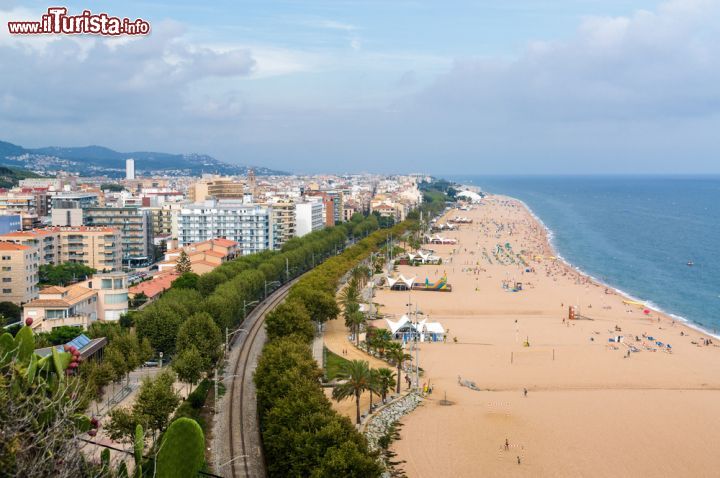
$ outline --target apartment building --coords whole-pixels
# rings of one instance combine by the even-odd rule
[[[37,204],[36,195],[29,193],[24,193],[9,191],[0,193],[0,212],[3,211],[33,214],[36,213]]]
[[[121,246],[120,233],[115,229],[80,226],[78,227],[55,227],[25,231],[21,231],[0,235],[0,240],[27,246],[33,249],[38,255],[40,265],[66,263],[64,262],[80,263],[100,271],[109,271],[121,269]]]
[[[59,246],[58,235],[47,230],[43,229],[32,229],[25,231],[16,231],[0,235],[0,241],[4,241],[26,246],[30,248],[37,254],[39,265],[56,264],[60,263]]]
[[[94,227],[82,226],[78,227],[53,227],[46,230],[58,235],[60,263],[70,262],[83,264],[98,271],[119,271],[122,267],[122,260],[121,237],[120,232],[116,229],[104,227]]]
[[[293,202],[285,201],[287,202],[277,202],[269,205],[273,211],[274,225],[275,234],[277,238],[277,244],[279,248],[286,242],[296,236],[296,229],[295,206]]]
[[[218,199],[242,199],[245,193],[245,184],[233,177],[224,177],[216,176],[203,178],[195,182],[189,189],[189,199],[194,202],[197,203],[213,198]]]
[[[325,226],[325,221],[324,210],[322,201],[311,201],[295,203],[295,233],[297,237],[301,237],[311,232],[321,229]]]
[[[183,205],[178,203],[168,203],[161,206],[145,208],[151,213],[151,219],[153,235],[156,239],[161,238],[166,240],[177,239],[178,233],[177,219]]]
[[[12,302],[19,305],[35,299],[38,295],[38,276],[39,262],[36,250],[29,246],[7,242],[0,242],[0,301]]]
[[[93,227],[103,227],[117,229],[120,233],[122,257],[123,264],[133,265],[145,263],[150,259],[153,252],[153,242],[152,215],[150,211],[144,208],[134,207],[91,207],[85,209],[85,225]]]
[[[238,243],[242,254],[246,255],[269,249],[277,248],[277,240],[274,234],[273,219],[273,212],[271,207],[234,200],[209,200],[202,203],[186,205],[182,208],[178,217],[178,239],[181,246],[217,238],[224,238]]]

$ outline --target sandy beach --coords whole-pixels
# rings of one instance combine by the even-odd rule
[[[401,439],[392,445],[409,477],[466,476],[719,476],[720,460],[714,446],[720,439],[720,347],[706,341],[711,337],[644,306],[622,302],[629,299],[598,284],[556,259],[544,229],[520,202],[501,196],[491,196],[468,211],[453,210],[437,222],[464,215],[473,221],[440,235],[458,240],[456,245],[425,245],[444,260],[441,266],[400,266],[397,274],[435,281],[445,272],[453,292],[378,290],[374,300],[382,305],[380,311],[397,319],[407,311],[408,300],[430,320],[440,322],[448,332],[446,343],[423,343],[420,348],[421,381],[435,387],[423,405],[402,420]],[[346,342],[341,322],[331,326],[325,344],[338,353]],[[461,386],[458,379],[475,381],[480,392]],[[570,304],[583,319],[567,321]],[[445,394],[452,405],[439,404]],[[622,335],[621,343],[608,341]],[[523,290],[512,291],[520,281]]]

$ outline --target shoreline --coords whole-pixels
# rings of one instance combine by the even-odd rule
[[[483,191],[487,196],[501,197],[511,201],[515,201],[524,207],[533,219],[544,229],[547,243],[555,256],[567,267],[587,278],[592,282],[603,287],[610,289],[615,293],[631,301],[641,302],[645,304],[647,309],[668,319],[678,321],[700,333],[705,334],[715,339],[720,340],[720,334],[716,331],[711,331],[683,316],[672,313],[664,310],[653,301],[637,297],[617,287],[607,283],[580,268],[567,260],[560,252],[554,240],[556,236],[554,232],[534,211],[528,204],[521,199],[503,194],[499,194]],[[463,188],[468,187],[462,184]]]
[[[407,313],[407,303],[418,304],[425,317],[441,323],[448,333],[447,342],[420,343],[420,366],[426,371],[420,382],[431,383],[435,390],[420,407],[402,419],[401,439],[391,446],[411,478],[438,476],[475,476],[480,468],[486,476],[636,476],[653,467],[666,477],[691,472],[698,476],[720,468],[720,457],[705,458],[720,438],[720,400],[720,357],[712,335],[643,301],[633,305],[634,297],[582,271],[557,253],[552,232],[524,201],[505,195],[489,195],[487,200],[464,211],[453,208],[437,221],[441,223],[460,214],[473,220],[441,235],[458,240],[457,245],[426,245],[444,260],[441,266],[399,266],[394,275],[417,276],[419,281],[445,274],[453,288],[451,293],[377,291],[375,300],[391,318]],[[582,317],[567,321],[571,304]],[[522,287],[508,291],[505,284],[522,283]],[[686,463],[671,459],[681,453]],[[443,407],[443,396],[453,403]],[[473,390],[466,385],[474,381],[478,386]],[[510,439],[510,451],[502,445]],[[574,450],[568,461],[567,450]]]

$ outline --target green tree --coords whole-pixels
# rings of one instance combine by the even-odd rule
[[[134,295],[130,301],[130,306],[133,308],[137,308],[141,306],[147,302],[149,298],[148,297],[143,291],[140,292]]]
[[[173,369],[177,374],[179,380],[190,385],[194,385],[201,378],[203,373],[207,368],[206,361],[198,350],[193,344],[188,347],[181,349],[172,364]]]
[[[83,329],[81,327],[69,326],[60,326],[52,329],[52,331],[42,335],[46,338],[49,344],[54,345],[61,345],[69,342],[83,333]]]
[[[339,297],[341,305],[346,309],[353,304],[358,304],[361,300],[359,288],[358,283],[355,279],[351,279],[347,286],[342,290]]]
[[[139,417],[129,408],[115,408],[109,412],[109,419],[104,427],[107,434],[114,441],[126,443],[133,443],[135,434],[136,427],[140,424],[139,419],[145,417]]]
[[[175,268],[178,273],[183,274],[187,273],[192,272],[192,265],[190,260],[185,250],[181,250],[177,263]]]
[[[64,286],[68,284],[86,279],[96,272],[95,269],[91,268],[79,263],[66,262],[66,263],[55,265],[48,264],[39,266],[39,280],[42,285],[55,285]]]
[[[0,326],[1,326],[7,323],[13,323],[21,320],[21,315],[22,311],[21,307],[17,305],[12,302],[4,301],[0,303]],[[3,322],[3,318],[5,319]]]
[[[334,296],[324,291],[305,286],[303,287],[293,287],[290,294],[290,298],[295,298],[301,301],[305,306],[312,320],[319,323],[323,323],[327,321],[336,319],[340,311]]]
[[[387,394],[392,388],[396,383],[396,374],[392,370],[388,368],[383,367],[378,370],[378,382],[380,394],[383,402],[385,402]]]
[[[397,384],[396,393],[400,393],[401,380],[402,376],[402,366],[404,362],[413,359],[410,355],[406,353],[400,344],[394,342],[389,345],[386,354],[386,358],[387,358],[396,364],[397,370]]]
[[[173,388],[173,384],[175,380],[175,374],[169,370],[164,370],[157,375],[154,379],[144,378],[133,407],[133,414],[136,418],[138,423],[146,423],[147,429],[152,430],[154,435],[158,431],[164,430],[168,423],[171,414],[180,402],[180,398]]]
[[[306,343],[312,341],[314,334],[314,329],[309,315],[302,302],[295,300],[288,300],[281,304],[268,314],[265,321],[268,339],[270,340],[294,334],[300,337]]]
[[[176,339],[179,327],[182,322],[182,318],[173,310],[165,306],[165,301],[161,302],[156,302],[144,309],[140,314],[136,315],[135,322],[136,331],[139,337],[148,339],[154,350],[170,355],[175,351]]]
[[[222,353],[221,347],[223,343],[222,333],[210,315],[204,312],[199,312],[189,317],[179,328],[176,341],[176,349],[180,354],[186,349],[193,347],[200,353],[203,361],[203,370],[208,370],[212,369],[219,359]]]
[[[179,289],[197,289],[198,285],[199,275],[193,272],[184,272],[176,279],[172,283],[172,288]]]
[[[381,466],[367,451],[362,449],[355,443],[348,441],[344,441],[338,446],[329,448],[319,464],[313,471],[311,478],[332,477],[361,478],[378,477],[382,475],[383,470]]]
[[[356,346],[359,346],[359,338],[361,326],[366,322],[366,317],[364,313],[358,310],[355,310],[346,316],[346,324],[352,331],[355,338]]]
[[[333,388],[332,396],[335,400],[340,401],[354,396],[356,403],[356,423],[360,424],[361,419],[360,408],[360,397],[363,392],[370,389],[372,385],[372,377],[369,366],[368,361],[353,360],[342,364],[341,369],[337,376],[340,383]]]

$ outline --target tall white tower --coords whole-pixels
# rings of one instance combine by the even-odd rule
[[[135,163],[134,159],[126,159],[126,179],[131,180],[135,179]]]

